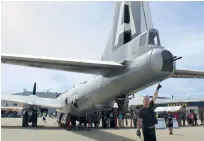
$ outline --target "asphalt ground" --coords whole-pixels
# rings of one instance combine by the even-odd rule
[[[44,140],[53,141],[141,141],[141,139],[136,136],[136,129],[132,128],[116,129],[91,129],[87,131],[88,130],[78,130],[68,131],[64,129],[58,127],[58,125],[56,121],[56,119],[47,119],[47,123],[43,123],[41,118],[38,121],[38,125],[40,125],[36,128],[29,127],[25,128],[21,128],[21,118],[1,118],[1,137],[2,141],[46,141]],[[197,126],[193,127],[189,126],[190,127],[181,127],[177,129],[174,129],[174,135],[170,135],[167,133],[169,133],[167,129],[164,129],[156,130],[157,138],[158,141],[200,141],[204,140],[204,126]]]

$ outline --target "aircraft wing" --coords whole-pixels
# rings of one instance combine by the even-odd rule
[[[204,71],[189,70],[175,70],[172,76],[170,77],[175,78],[199,78],[204,79]]]
[[[14,102],[17,103],[25,105],[34,105],[39,107],[50,108],[61,108],[62,106],[60,105],[60,101],[56,99],[46,98],[39,97],[35,95],[26,96],[16,95],[15,95],[6,94],[1,96],[1,100],[6,101]]]
[[[77,72],[81,73],[96,74],[103,74],[108,72],[112,70],[122,68],[123,66],[122,64],[110,61],[101,61],[85,60],[71,59],[65,58],[45,57],[39,57],[26,55],[10,54],[6,54],[2,53],[1,56],[1,62],[3,63],[17,65],[24,66],[41,68],[48,69],[60,70],[67,71]]]

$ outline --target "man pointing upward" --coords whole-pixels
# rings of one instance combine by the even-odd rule
[[[137,126],[137,134],[140,138],[141,134],[140,129],[141,118],[142,120],[142,130],[144,138],[144,141],[156,141],[155,126],[156,123],[157,125],[157,121],[156,116],[154,112],[154,104],[156,99],[158,95],[159,90],[161,87],[160,82],[157,87],[156,92],[155,92],[152,100],[150,101],[148,96],[144,97],[143,102],[143,108],[141,108],[138,115]]]

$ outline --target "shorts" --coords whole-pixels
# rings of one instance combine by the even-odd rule
[[[168,126],[170,128],[174,127],[173,126],[173,123],[168,123],[167,127]]]

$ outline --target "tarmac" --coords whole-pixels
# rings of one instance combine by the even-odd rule
[[[58,125],[56,121],[56,119],[47,119],[47,123],[42,123],[42,119],[38,119],[38,121],[39,127],[35,128],[29,127],[25,128],[21,127],[21,118],[1,118],[1,140],[4,141],[46,141],[44,140],[51,141],[141,141],[141,139],[136,136],[136,129],[132,128],[125,129],[92,129],[89,131],[82,130],[80,131],[68,131],[64,129],[58,127]],[[174,135],[170,135],[167,133],[169,133],[167,129],[164,129],[156,130],[157,137],[157,141],[200,141],[204,139],[204,126],[197,126],[193,127],[189,126],[190,127],[181,127],[177,129],[174,129]]]

